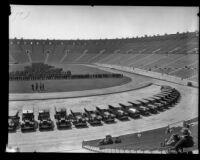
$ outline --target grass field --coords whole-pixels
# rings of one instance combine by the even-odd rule
[[[83,79],[63,80],[49,80],[41,81],[45,86],[45,91],[42,92],[60,92],[79,91],[88,90],[105,88],[109,87],[118,86],[127,83],[131,81],[131,79],[127,77],[122,77],[124,78],[111,78],[91,79]],[[41,82],[39,81],[9,81],[9,93],[33,93],[33,92],[31,88],[31,84],[35,84],[37,82]]]
[[[111,78],[91,79],[83,79],[63,80],[50,80],[40,81],[45,84],[45,91],[43,92],[58,92],[77,91],[90,90],[94,89],[98,89],[116,86],[121,85],[127,83],[131,81],[131,79],[127,77],[122,77],[124,78]],[[77,64],[55,64],[57,65],[49,64],[60,68],[61,68],[65,71],[69,70],[74,74],[100,74],[109,73],[109,72],[101,70],[97,68],[94,68]],[[31,90],[31,85],[36,83],[37,82],[41,82],[39,81],[9,81],[9,93],[33,93],[32,88]],[[23,69],[25,65],[23,64],[18,64],[16,65],[10,65],[9,67],[9,71],[22,70],[24,70]]]

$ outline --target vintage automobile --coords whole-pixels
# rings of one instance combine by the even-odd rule
[[[166,99],[170,99],[168,100],[174,99],[178,96],[174,94],[169,93],[171,94],[167,93],[159,93],[161,94],[157,94],[153,96],[162,96]]]
[[[154,101],[150,99],[146,98],[143,99],[139,101],[143,104],[144,107],[148,108],[150,113],[154,114],[158,113],[158,107],[154,105],[153,106]]]
[[[8,116],[8,132],[16,132],[16,131],[20,126],[20,118],[18,114],[19,114],[18,110],[16,114],[14,113],[16,115],[12,115]]]
[[[55,107],[55,113],[54,117],[56,121],[57,128],[60,129],[64,129],[71,128],[72,125],[71,124],[70,118],[68,117],[66,109],[64,108],[56,109]]]
[[[176,97],[177,101],[180,97],[180,92],[174,88],[169,91],[164,91],[160,93],[163,94],[168,94],[168,95]]]
[[[101,109],[100,107],[96,107],[96,111],[95,111],[98,116],[99,114],[102,118],[102,121],[106,123],[115,123],[115,118],[116,116],[108,111],[108,109],[105,109],[105,106],[101,106]]]
[[[102,119],[103,118],[99,115],[96,115],[95,111],[91,110],[86,110],[88,109],[84,108],[85,113],[83,113],[86,118],[87,122],[91,125],[94,126],[98,125],[102,125],[101,121]]]
[[[170,90],[173,88],[171,86],[163,85],[161,87],[161,91]]]
[[[143,106],[142,103],[136,100],[134,101],[128,101],[128,104],[129,102],[132,106],[132,108],[134,108],[138,110],[141,115],[145,116],[149,116],[150,115],[149,110],[149,109]]]
[[[155,106],[156,110],[159,111],[164,111],[164,107],[163,104],[159,103],[158,102],[155,98],[149,97],[144,99],[150,101],[150,104],[154,106]]]
[[[173,106],[173,105],[175,102],[174,98],[169,96],[170,95],[165,95],[159,94],[161,95],[156,95],[153,97],[158,97],[162,100],[166,102],[167,102],[167,103],[169,107]]]
[[[37,127],[38,127],[38,123],[37,122],[34,118],[34,114],[33,110],[23,110],[22,113],[22,117],[21,130],[22,132],[31,131],[36,131]]]
[[[112,136],[109,134],[107,134],[105,138],[99,141],[98,145],[100,146],[103,145],[113,144],[114,142]]]
[[[140,118],[140,113],[138,109],[132,107],[132,104],[128,103],[122,103],[124,104],[120,103],[118,104],[121,106],[121,110],[122,110],[128,114],[128,116],[134,119]]]
[[[38,121],[39,119],[39,129],[40,131],[45,130],[53,130],[54,128],[54,124],[50,117],[50,111],[47,109],[42,109],[44,110],[39,110]]]
[[[108,111],[113,114],[114,114],[116,118],[122,121],[124,121],[129,120],[128,115],[128,113],[122,110],[120,105],[118,104],[112,104],[110,105],[109,103],[108,107]]]
[[[164,109],[168,109],[170,106],[168,102],[163,100],[161,99],[163,98],[156,96],[152,96],[154,97],[150,97],[156,100],[156,102],[162,104],[162,105]]]
[[[160,92],[161,93],[166,93],[170,94],[175,93],[175,90],[165,90]]]
[[[71,114],[72,115],[69,115],[72,122],[75,127],[78,128],[89,127],[87,125],[86,118],[82,112],[77,112],[70,110]]]

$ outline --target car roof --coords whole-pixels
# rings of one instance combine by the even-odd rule
[[[72,112],[84,112],[83,108],[79,107],[81,108],[77,107],[75,107],[69,110],[72,110]]]
[[[142,106],[139,107],[145,109],[147,108],[143,106]]]
[[[56,108],[56,111],[60,111],[58,112],[62,111],[66,111],[66,108]]]
[[[118,103],[125,105],[126,106],[132,106],[132,104],[127,101],[123,101],[121,102]]]
[[[102,105],[97,105],[98,108],[103,109],[108,109],[108,105],[106,104],[100,104]],[[95,106],[95,108],[96,108],[96,107]]]
[[[136,100],[130,100],[129,102],[131,102],[137,105],[140,105],[142,103]],[[130,103],[130,104],[131,104],[132,103]]]
[[[158,100],[162,99],[161,98],[161,97],[154,96],[151,98]]]
[[[33,110],[23,110],[22,113],[24,114],[29,113],[33,113]]]
[[[48,109],[42,109],[38,111],[40,112],[38,113],[50,112],[50,110]]]
[[[107,105],[110,105],[116,108],[120,108],[122,107],[118,104],[120,103],[110,103]]]
[[[153,99],[155,98],[150,97],[144,99],[149,100],[151,101],[156,99]]]
[[[171,93],[173,91],[169,90],[164,91],[160,92],[161,93]]]
[[[171,95],[167,93],[165,94],[157,94],[154,96],[166,96]]]
[[[155,105],[151,104],[147,105],[150,106],[155,107]]]
[[[145,103],[148,103],[150,101],[143,99],[138,100]]]

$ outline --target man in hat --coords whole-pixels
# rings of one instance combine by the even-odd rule
[[[188,128],[183,128],[181,131],[183,135],[180,139],[170,150],[174,150],[178,153],[179,153],[183,152],[183,148],[193,147],[194,144],[193,137],[190,135],[191,133]]]
[[[168,141],[166,138],[166,143],[165,141],[164,146],[174,146],[180,139],[179,135],[177,134],[172,134],[170,138],[169,139]]]

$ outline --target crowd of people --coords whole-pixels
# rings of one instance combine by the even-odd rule
[[[172,134],[169,139],[165,139],[165,141],[163,145],[163,147],[168,147],[168,153],[172,154],[183,153],[183,149],[186,148],[193,147],[194,145],[194,141],[192,135],[191,137],[190,125],[189,126],[186,122],[181,130],[182,135],[180,135],[176,133],[177,134]],[[167,133],[170,133],[171,132],[169,128],[167,129]],[[191,151],[188,153],[192,153]]]
[[[119,78],[124,76],[121,74],[77,74],[72,75],[71,72],[72,71],[63,71],[62,68],[56,68],[52,66],[46,64],[40,63],[33,63],[32,66],[26,66],[24,69],[24,71],[15,71],[9,72],[9,79],[10,81],[14,81],[33,80],[42,80],[61,79],[71,79],[88,78]]]

